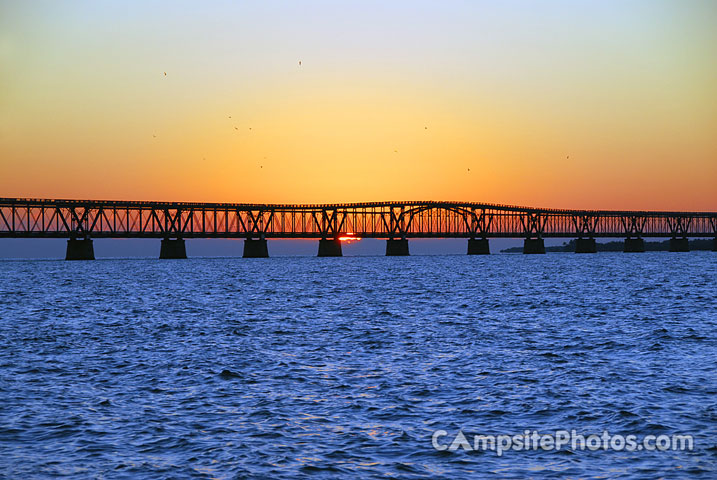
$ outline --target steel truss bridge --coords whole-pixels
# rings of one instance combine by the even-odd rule
[[[328,239],[350,234],[365,238],[425,238],[429,237],[486,238],[508,237],[517,238],[571,237],[582,238],[609,237],[717,237],[717,212],[598,211],[545,209],[494,204],[428,201],[424,202],[389,202],[309,205],[152,202],[0,198],[0,237],[121,238],[305,238]]]
[[[0,238],[68,238],[66,259],[95,259],[92,238],[162,238],[160,258],[186,258],[185,238],[244,238],[244,257],[268,257],[267,238],[319,238],[318,256],[342,256],[341,237],[387,238],[386,255],[409,255],[408,238],[468,238],[468,254],[490,254],[489,238],[505,237],[524,238],[523,253],[545,253],[544,237],[576,238],[576,253],[596,253],[596,237],[625,237],[625,252],[645,252],[643,237],[670,237],[670,251],[689,251],[688,237],[714,237],[714,248],[717,252],[717,212],[701,212],[603,211],[546,209],[494,204],[454,202],[391,202],[307,205],[293,204],[242,204],[30,199],[0,198]]]

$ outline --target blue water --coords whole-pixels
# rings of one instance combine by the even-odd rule
[[[717,455],[717,254],[708,251],[677,254],[663,252],[642,254],[449,256],[239,259],[51,261],[0,261],[0,472],[9,479],[69,475],[76,478],[234,478],[357,477],[442,478],[486,477],[715,478]],[[443,429],[453,436],[461,429],[468,434],[519,434],[529,428],[545,432],[572,428],[582,433],[693,434],[693,451],[509,451],[500,456],[491,451],[436,451],[431,444],[432,432]]]

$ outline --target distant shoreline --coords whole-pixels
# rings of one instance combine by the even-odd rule
[[[713,239],[697,239],[695,240],[689,240],[689,251],[711,251],[713,247]],[[596,242],[597,252],[607,252],[624,251],[624,241],[612,241],[602,243]],[[669,251],[670,247],[669,240],[659,241],[645,242],[645,251]],[[545,246],[546,252],[575,252],[575,239],[558,246]],[[523,247],[519,246],[500,250],[501,253],[523,253]]]

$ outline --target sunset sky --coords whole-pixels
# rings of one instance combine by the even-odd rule
[[[0,1],[0,197],[24,197],[294,203],[395,200],[458,200],[568,208],[717,210],[717,1],[406,1],[206,2]]]

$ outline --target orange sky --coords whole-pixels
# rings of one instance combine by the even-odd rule
[[[126,5],[79,1],[0,5],[0,196],[290,203],[392,200],[459,200],[569,208],[717,210],[717,4],[708,1],[522,2],[304,2],[300,5],[274,2],[201,4],[176,2]]]

